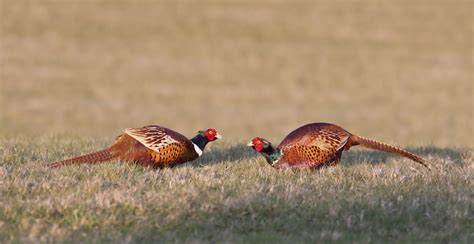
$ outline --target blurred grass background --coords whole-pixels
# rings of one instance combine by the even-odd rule
[[[44,1],[0,0],[0,242],[109,242],[120,243],[153,242],[225,243],[404,242],[473,243],[473,156],[473,2],[440,0],[426,1],[341,1],[74,1],[70,0]],[[257,135],[279,142],[290,131],[303,124],[317,121],[334,122],[354,133],[406,147],[430,161],[431,171],[427,171],[406,159],[375,151],[348,151],[339,166],[317,171],[277,171],[267,165],[263,158],[239,143]],[[118,162],[53,170],[44,167],[45,163],[105,148],[124,128],[141,126],[158,123],[191,136],[199,129],[214,127],[225,137],[197,160],[173,169],[155,171]]]
[[[469,1],[131,1],[20,1],[0,0],[0,62],[1,74],[0,135],[11,137],[22,135],[32,137],[47,134],[60,134],[90,137],[114,137],[125,128],[153,124],[164,125],[190,136],[198,129],[215,126],[226,138],[246,139],[258,135],[278,141],[293,129],[308,122],[325,121],[336,123],[354,133],[401,145],[473,146],[473,3]]]

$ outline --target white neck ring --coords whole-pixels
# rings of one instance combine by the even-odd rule
[[[199,156],[201,156],[203,152],[196,144],[192,143],[196,152],[198,155]]]

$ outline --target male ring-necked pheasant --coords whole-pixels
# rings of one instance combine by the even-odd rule
[[[337,125],[326,123],[311,123],[303,126],[293,131],[275,148],[269,141],[262,138],[255,137],[248,145],[264,156],[269,164],[277,168],[310,168],[314,169],[323,166],[334,165],[338,163],[344,150],[348,150],[353,146],[360,145],[367,148],[379,150],[391,153],[395,153],[408,158],[421,164],[426,167],[428,167],[425,160],[418,156],[405,150],[383,143],[352,134]]]
[[[119,135],[113,145],[106,149],[96,152],[77,157],[56,162],[49,164],[50,167],[57,167],[76,164],[94,164],[107,161],[114,160],[133,161],[144,166],[151,166],[155,168],[171,167],[186,162],[194,160],[200,156],[208,142],[217,140],[221,137],[216,130],[211,128],[203,131],[199,131],[197,135],[190,140],[181,134],[170,129],[155,125],[151,125],[140,128],[130,128],[125,130],[123,134]]]

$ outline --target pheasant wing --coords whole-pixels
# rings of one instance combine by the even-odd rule
[[[309,145],[316,146],[322,150],[329,151],[338,151],[343,147],[345,146],[349,138],[349,135],[340,135],[330,132],[325,133],[325,131],[321,131],[324,133],[319,134],[316,136],[312,138],[311,142],[309,142]]]
[[[324,151],[337,151],[344,147],[350,137],[350,133],[349,133],[344,130],[340,130],[335,128],[324,126],[317,126],[319,127],[308,128],[304,128],[298,129],[289,134],[282,142],[279,147],[283,148],[287,147],[300,146],[315,146]]]
[[[124,131],[127,135],[132,137],[141,143],[146,147],[154,151],[159,152],[163,148],[171,144],[175,143],[179,143],[173,136],[176,132],[170,134],[170,130],[159,126],[151,125],[152,126],[147,126],[139,128],[129,128]]]

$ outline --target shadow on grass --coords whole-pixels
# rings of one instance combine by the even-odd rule
[[[213,165],[226,162],[231,162],[259,157],[258,153],[254,152],[253,150],[242,144],[238,144],[227,148],[216,149],[206,153],[200,158],[188,165],[195,167]],[[366,162],[370,164],[380,164],[388,162],[391,158],[401,158],[401,156],[395,154],[374,150],[359,148],[359,150],[352,150],[344,152],[342,158],[342,163],[348,165],[361,163],[362,162]],[[463,163],[468,153],[468,149],[456,149],[432,147],[421,147],[419,148],[407,148],[407,150],[421,156],[422,157],[427,158],[427,156],[444,159],[448,159],[459,165]]]
[[[222,148],[210,151],[211,152],[206,152],[197,160],[190,165],[197,166],[212,165],[221,163],[226,162],[231,162],[241,160],[245,160],[259,156],[252,149],[242,144],[237,144],[239,145],[234,145],[227,148]]]
[[[226,148],[217,149],[206,153],[199,159],[192,163],[193,166],[198,166],[213,165],[226,162],[231,162],[259,157],[260,155],[243,144],[239,144]],[[401,156],[394,154],[380,151],[359,148],[363,150],[350,150],[343,153],[342,164],[357,164],[363,162],[367,162],[371,164],[379,164],[388,162],[391,158],[401,158]],[[407,148],[407,150],[425,158],[429,156],[442,159],[448,159],[459,165],[463,163],[468,153],[468,149],[457,149],[433,147],[420,147],[418,148]]]
[[[364,161],[371,164],[375,164],[386,163],[389,159],[394,158],[402,158],[399,155],[385,152],[367,149],[361,150],[350,150],[343,153],[342,159],[342,163],[347,164],[356,164]],[[448,159],[452,161],[457,164],[462,164],[464,159],[467,157],[468,151],[467,149],[453,149],[449,148],[427,147],[423,147],[419,148],[407,148],[407,150],[420,156],[424,158],[428,156],[444,159]]]

